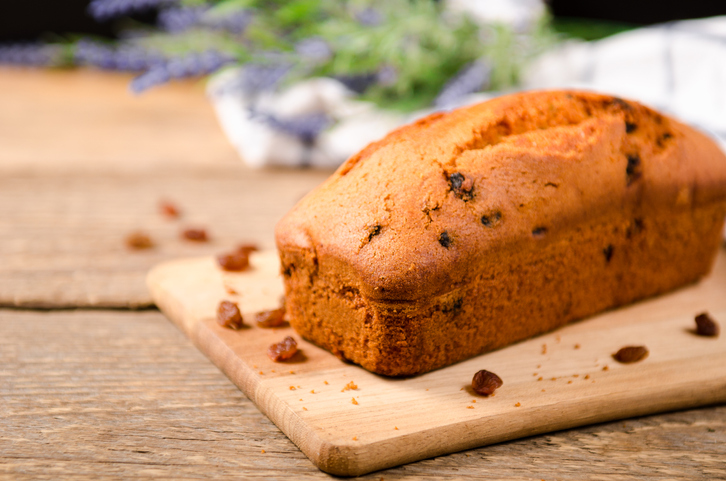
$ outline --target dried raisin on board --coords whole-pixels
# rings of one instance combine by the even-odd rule
[[[163,200],[159,204],[160,213],[164,216],[170,219],[175,219],[180,217],[180,211],[178,207],[173,203],[169,201]]]
[[[182,236],[184,239],[196,242],[207,242],[209,239],[208,235],[205,229],[197,228],[189,228],[182,231]]]
[[[472,388],[476,393],[484,396],[488,396],[494,393],[494,391],[503,385],[502,379],[494,373],[484,370],[479,370],[474,376],[472,380]]]
[[[247,270],[249,267],[249,254],[237,251],[229,253],[221,254],[217,256],[217,262],[223,270],[228,271],[237,272]]]
[[[130,234],[126,237],[125,242],[126,246],[131,249],[136,250],[148,249],[154,247],[154,244],[150,237],[145,233],[138,231]]]
[[[251,243],[247,243],[243,244],[240,244],[235,251],[241,254],[249,255],[251,252],[255,252],[259,251],[259,247],[255,244]]]
[[[255,313],[255,320],[258,326],[264,328],[271,328],[280,327],[285,324],[285,308],[278,308],[278,309],[262,311]]]
[[[275,362],[283,362],[291,358],[297,351],[297,342],[291,336],[287,336],[280,342],[271,345],[268,349],[268,357]]]
[[[621,363],[632,363],[640,361],[646,358],[649,353],[648,349],[644,346],[627,346],[622,348],[616,353],[612,355],[615,360]]]
[[[242,316],[238,306],[234,303],[229,301],[224,300],[220,302],[217,311],[217,321],[221,326],[232,329],[239,329],[244,325]]]
[[[719,325],[712,319],[708,313],[705,312],[700,314],[695,317],[696,326],[696,333],[701,336],[712,337],[716,337],[719,335],[720,329]]]

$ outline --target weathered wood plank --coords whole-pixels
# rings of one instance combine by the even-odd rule
[[[276,222],[307,192],[330,174],[322,171],[278,170],[253,171],[237,164],[226,166],[188,167],[180,166],[173,170],[155,170],[142,175],[135,173],[70,172],[53,174],[17,173],[0,176],[0,305],[35,307],[101,306],[108,307],[142,307],[153,304],[143,279],[149,268],[160,261],[179,257],[218,253],[231,248],[241,241],[253,241],[266,248],[274,247],[273,229]],[[154,249],[134,251],[125,246],[125,236],[136,230],[146,231],[157,245]],[[180,239],[180,231],[186,226],[203,226],[212,238],[208,243],[191,242]],[[158,204],[161,199],[171,199],[182,211],[182,218],[171,221],[161,215]]]
[[[104,476],[120,479],[232,477],[278,479],[330,479],[321,472],[158,312],[80,311],[47,312],[0,310],[0,434],[0,475],[15,479],[97,479]],[[726,473],[726,405],[603,424],[539,436],[435,458],[365,476],[367,480],[424,479],[582,480],[649,479],[721,479]]]
[[[132,171],[156,165],[207,165],[238,162],[236,154],[219,127],[212,109],[205,96],[203,83],[199,81],[174,82],[137,96],[129,92],[128,85],[133,75],[87,69],[67,70],[27,69],[0,67],[0,172],[28,171],[51,172],[82,169],[89,171]]]

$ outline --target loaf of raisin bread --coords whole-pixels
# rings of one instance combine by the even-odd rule
[[[510,95],[448,113],[435,114],[397,130],[352,157],[278,223],[276,230],[290,324],[305,338],[373,372],[393,376],[420,374],[538,334],[604,310],[692,283],[708,273],[719,246],[726,209],[726,157],[709,137],[635,102],[598,94],[572,91],[545,91]]]

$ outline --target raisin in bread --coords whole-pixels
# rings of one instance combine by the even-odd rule
[[[302,200],[275,228],[291,325],[305,338],[373,372],[394,376],[420,374],[544,332],[603,310],[661,293],[695,281],[708,273],[718,249],[726,207],[726,158],[709,137],[639,104],[600,94],[569,91],[545,91],[512,95],[448,113],[435,114],[397,130],[350,158],[332,177]]]

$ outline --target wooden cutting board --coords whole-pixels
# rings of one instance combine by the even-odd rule
[[[699,283],[660,297],[596,316],[551,333],[430,373],[407,379],[387,379],[341,361],[331,354],[303,340],[291,328],[263,329],[254,325],[252,312],[278,307],[283,291],[275,252],[252,254],[252,270],[237,275],[220,271],[212,258],[183,259],[159,265],[148,274],[148,285],[158,306],[321,470],[338,475],[357,475],[430,457],[522,437],[599,422],[726,401],[726,333],[717,339],[697,336],[694,332],[694,316],[706,310],[726,328],[726,252],[721,251],[711,276]],[[215,320],[217,304],[224,299],[239,302],[249,326],[236,332],[219,326]],[[497,373],[505,384],[490,398],[476,396],[469,388],[473,374],[482,368]],[[273,363],[266,355],[267,346],[293,334],[302,350],[290,363]],[[644,361],[628,365],[616,363],[610,355],[625,345],[645,345],[651,353]]]

